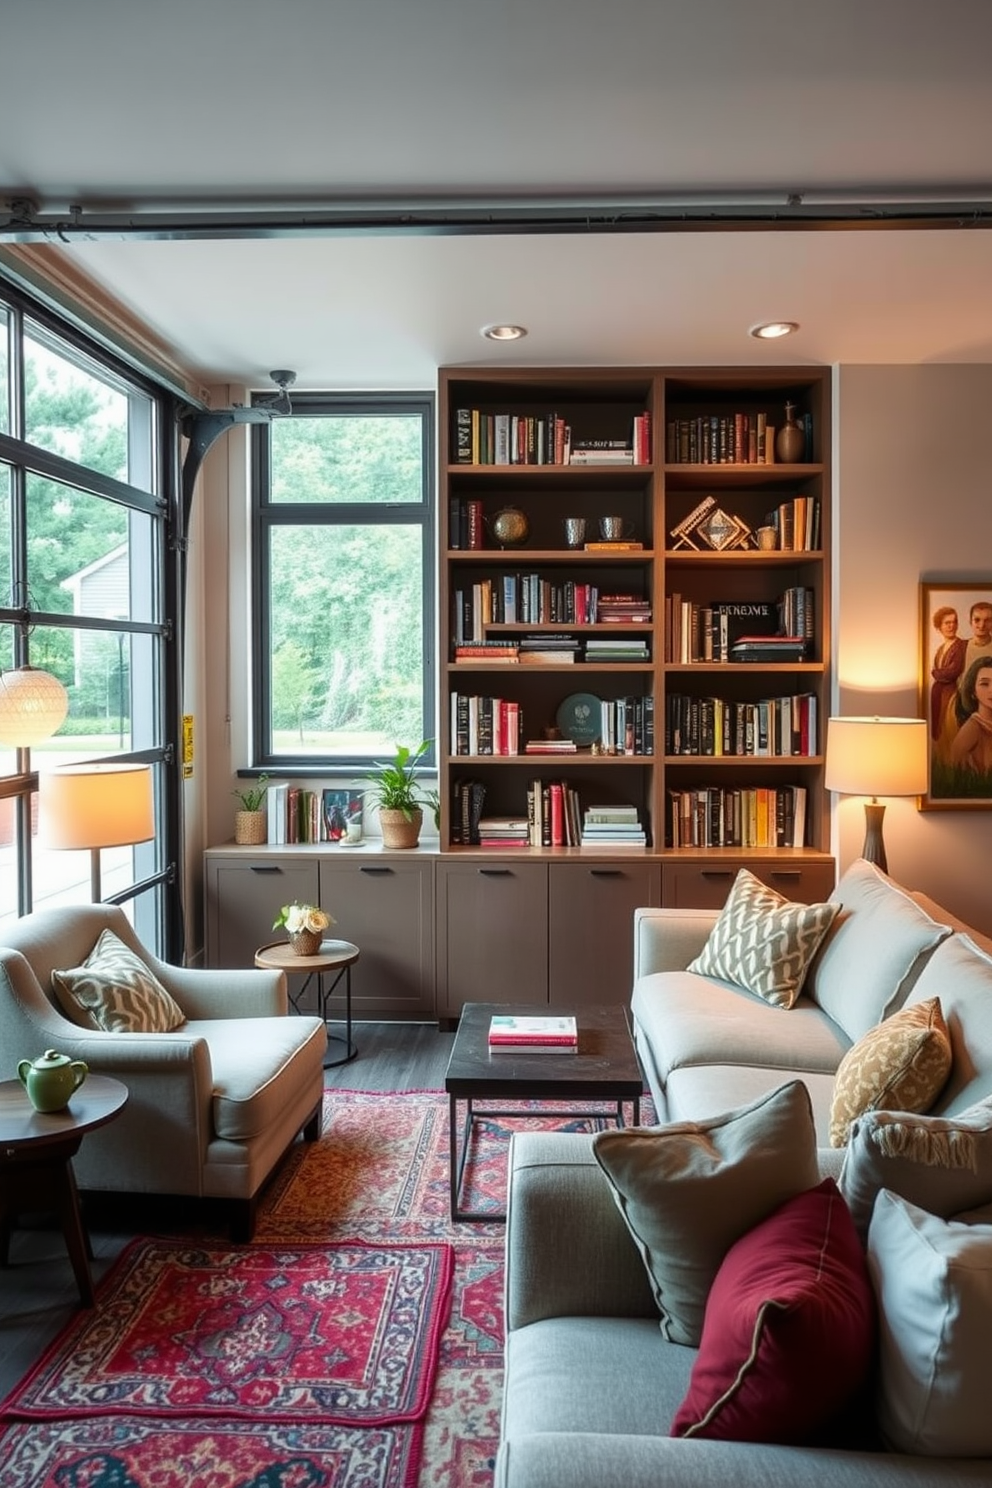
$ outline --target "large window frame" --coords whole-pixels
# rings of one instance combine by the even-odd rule
[[[422,598],[421,631],[423,664],[420,738],[401,741],[415,748],[423,738],[432,741],[421,762],[427,768],[435,767],[436,699],[436,510],[435,445],[436,397],[431,392],[293,393],[291,414],[276,417],[415,416],[421,421],[421,490],[418,502],[292,502],[273,500],[271,422],[260,423],[252,428],[252,770],[301,774],[316,778],[351,777],[370,769],[371,756],[359,753],[327,755],[273,750],[273,696],[270,574],[273,534],[280,528],[302,528],[413,526],[421,528]],[[259,394],[254,402],[263,407],[268,399]]]
[[[7,475],[8,523],[2,533],[6,578],[0,598],[0,624],[5,634],[4,665],[44,664],[46,637],[61,631],[72,635],[74,656],[100,635],[116,643],[120,657],[117,682],[122,731],[126,675],[129,745],[106,753],[89,745],[75,756],[90,763],[143,763],[153,768],[156,831],[151,842],[135,845],[122,889],[104,894],[104,901],[123,905],[145,943],[165,957],[175,955],[182,930],[177,895],[178,796],[175,773],[177,700],[175,546],[175,406],[173,396],[81,330],[0,275],[0,337],[3,343],[0,433],[0,460]],[[117,507],[125,513],[130,602],[126,615],[38,608],[32,594],[28,539],[31,523],[31,490],[39,480]],[[127,398],[127,469],[137,472],[136,481],[116,478],[31,439],[24,378],[25,355],[41,341],[69,364],[93,375]],[[40,847],[31,826],[41,750],[17,749],[13,769],[0,773],[0,795],[14,811],[16,890],[12,907],[19,917],[38,907],[39,896],[53,907],[88,897],[88,873],[53,899],[48,884],[43,895],[35,862]]]

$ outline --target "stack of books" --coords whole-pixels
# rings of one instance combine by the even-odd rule
[[[583,816],[581,842],[582,846],[614,846],[620,844],[646,845],[646,833],[640,822],[636,805],[593,805],[586,808]]]
[[[566,738],[543,739],[526,740],[524,753],[531,754],[554,755],[573,754],[577,753],[578,747],[574,740]]]
[[[807,647],[805,637],[800,635],[743,635],[729,647],[730,662],[790,663],[805,660]]]
[[[527,846],[529,841],[529,824],[526,817],[501,817],[492,816],[481,818],[478,825],[479,843],[482,847],[512,847]]]
[[[507,1052],[578,1053],[578,1035],[576,1018],[571,1016],[542,1015],[526,1016],[505,1014],[491,1016],[488,1043],[490,1053]]]
[[[520,638],[518,649],[520,663],[575,663],[583,644],[573,635],[562,632],[526,633]]]
[[[597,624],[606,622],[629,624],[650,622],[652,615],[650,601],[641,595],[626,593],[604,593],[599,595],[596,613]]]
[[[586,662],[647,662],[650,658],[648,642],[643,637],[629,636],[615,639],[590,636],[585,643],[584,658]]]

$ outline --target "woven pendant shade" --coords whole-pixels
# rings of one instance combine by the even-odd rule
[[[0,674],[0,743],[14,748],[28,748],[50,737],[59,729],[68,712],[68,695],[62,683],[49,672],[26,665]]]

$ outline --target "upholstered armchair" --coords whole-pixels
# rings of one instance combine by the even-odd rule
[[[326,1029],[318,1017],[289,1016],[285,976],[265,970],[192,970],[164,964],[142,946],[121,908],[95,904],[42,911],[23,917],[0,934],[0,1077],[16,1078],[18,1062],[53,1048],[86,1062],[91,1072],[117,1077],[128,1087],[129,1099],[118,1119],[87,1136],[73,1162],[79,1188],[230,1199],[233,1238],[247,1240],[253,1235],[257,1195],[299,1132],[309,1141],[319,1136]],[[164,1031],[120,1031],[138,1025]]]

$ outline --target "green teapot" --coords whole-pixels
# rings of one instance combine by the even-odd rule
[[[18,1075],[26,1090],[31,1103],[38,1112],[51,1113],[63,1110],[68,1104],[73,1093],[82,1084],[88,1072],[88,1066],[82,1060],[70,1060],[68,1056],[51,1049],[32,1062],[26,1059],[20,1061],[17,1068]]]

